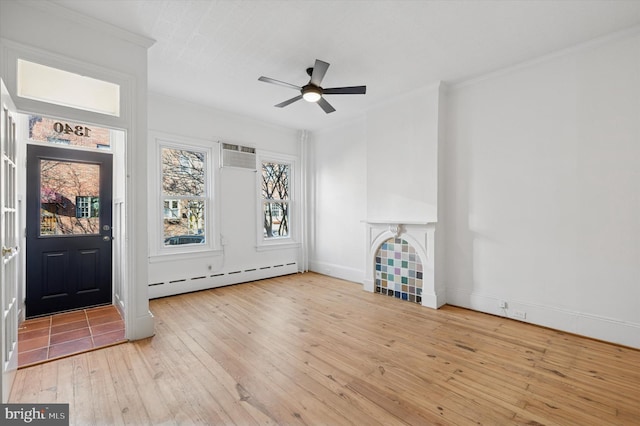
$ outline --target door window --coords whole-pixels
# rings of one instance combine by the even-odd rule
[[[99,213],[100,205],[100,165],[69,161],[46,160],[42,159],[40,163],[40,213],[41,217],[40,226],[40,236],[61,235],[75,235],[90,234],[94,235],[100,233]]]

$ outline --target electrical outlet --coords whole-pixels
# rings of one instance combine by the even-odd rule
[[[526,312],[524,311],[518,310],[514,310],[512,314],[513,318],[519,319],[523,320],[526,319]]]

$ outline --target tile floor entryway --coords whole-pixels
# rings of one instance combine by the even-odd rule
[[[113,305],[86,309],[26,320],[19,326],[18,339],[18,368],[29,366],[50,360],[88,351],[126,341],[124,337],[124,322],[118,311]]]

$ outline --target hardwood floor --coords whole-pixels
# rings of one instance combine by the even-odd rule
[[[156,320],[157,336],[18,370],[10,402],[69,402],[71,424],[262,424],[357,425],[398,424],[425,425],[443,424],[534,425],[640,425],[640,351],[449,306],[437,311],[381,295],[364,292],[359,285],[307,273],[150,301]]]

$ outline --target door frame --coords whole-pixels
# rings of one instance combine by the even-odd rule
[[[80,149],[41,143],[26,143],[27,160],[26,165],[27,178],[26,205],[26,231],[25,258],[27,265],[32,264],[27,269],[25,288],[25,300],[27,304],[25,314],[29,316],[49,315],[66,310],[82,309],[102,303],[114,303],[113,277],[114,268],[112,228],[113,190],[113,152],[90,149]],[[100,201],[98,230],[95,234],[40,236],[41,202],[40,196],[41,180],[40,160],[42,159],[82,164],[92,164],[100,166],[99,185]],[[51,303],[60,305],[57,311],[33,313],[36,306],[47,306],[47,302],[39,298],[34,299],[34,286],[41,285],[43,277],[39,275],[43,271],[34,265],[32,257],[39,254],[37,247],[47,246],[55,250],[61,246],[69,248],[71,244],[76,249],[68,250],[66,258],[70,261],[76,259],[81,246],[87,247],[86,243],[90,243],[92,248],[99,248],[99,253],[104,249],[109,250],[100,255],[102,260],[106,260],[103,255],[109,258],[106,270],[102,268],[103,273],[108,274],[108,296],[103,292],[84,295],[80,292],[69,294],[61,299],[51,299]],[[79,298],[94,301],[83,306],[72,307],[72,301]],[[77,273],[69,273],[72,284],[79,285]],[[75,270],[75,264],[71,263],[69,270]],[[35,286],[35,294],[41,294]]]
[[[21,304],[18,289],[21,255],[19,242],[20,206],[18,202],[18,160],[19,144],[16,136],[18,123],[16,109],[2,79],[0,77],[0,108],[2,108],[0,130],[0,153],[1,157],[0,178],[2,195],[0,199],[0,216],[0,231],[2,251],[0,270],[0,359],[1,371],[0,401],[6,404],[14,380],[18,362],[18,311]],[[10,147],[6,149],[8,153],[5,160],[5,146],[10,143]],[[12,223],[5,224],[8,216]],[[7,230],[13,235],[6,235]]]

